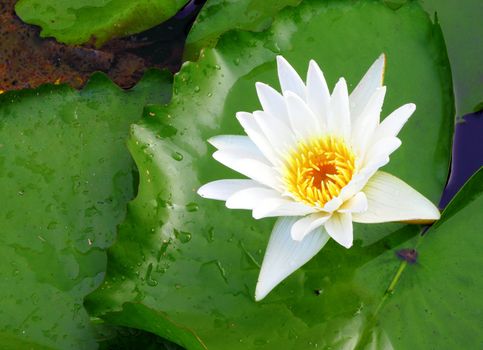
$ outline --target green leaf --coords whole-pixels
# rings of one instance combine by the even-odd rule
[[[234,1],[214,0],[208,0],[204,5],[201,11],[193,24],[186,41],[184,56],[185,60],[196,60],[202,48],[214,47],[222,34],[233,29],[239,29],[255,31],[259,31],[267,28],[271,23],[274,17],[279,11],[288,6],[295,6],[301,2],[301,0],[238,0]]]
[[[175,344],[168,341],[153,334],[136,329],[111,326],[107,324],[98,325],[97,334],[100,350],[130,350],[134,349],[151,350],[184,350],[184,349]]]
[[[134,165],[125,145],[129,125],[140,118],[145,103],[160,103],[169,99],[170,77],[152,71],[132,90],[125,92],[100,74],[93,77],[86,88],[79,92],[64,86],[47,85],[35,90],[4,94],[0,98],[0,245],[2,260],[0,271],[0,349],[92,349],[95,345],[88,315],[83,306],[83,298],[100,284],[105,273],[106,257],[105,249],[113,243],[117,225],[125,218],[126,204],[134,195],[136,175]]]
[[[458,116],[461,117],[466,114],[483,109],[482,103],[483,101],[483,81],[481,78],[483,75],[483,69],[480,58],[483,56],[483,46],[478,44],[483,36],[483,26],[481,26],[481,13],[483,9],[481,0],[468,0],[463,3],[456,2],[451,0],[424,0],[422,3],[425,9],[432,15],[436,13],[444,34],[451,66],[455,88],[456,105]]]
[[[311,57],[321,65],[331,86],[343,74],[352,88],[382,51],[387,54],[388,65],[386,77],[388,92],[383,116],[405,102],[416,102],[417,110],[400,135],[404,143],[385,170],[400,177],[432,200],[437,202],[446,179],[453,122],[453,110],[450,74],[444,46],[439,30],[416,3],[411,2],[395,11],[378,2],[330,1],[305,1],[298,8],[283,10],[269,31],[263,33],[231,32],[222,37],[216,48],[204,51],[199,61],[185,64],[175,79],[173,100],[167,107],[149,107],[143,122],[133,127],[128,146],[140,170],[140,186],[138,196],[128,207],[127,220],[119,227],[119,239],[109,252],[108,274],[104,285],[88,298],[88,310],[115,324],[143,329],[163,336],[189,349],[262,349],[352,348],[363,336],[371,318],[398,266],[398,262],[392,249],[419,233],[419,226],[395,224],[356,226],[356,245],[348,251],[331,241],[314,259],[279,286],[263,302],[255,303],[253,295],[261,261],[274,221],[270,219],[254,220],[248,211],[228,210],[222,202],[201,199],[195,192],[201,185],[212,180],[239,176],[211,158],[212,149],[205,140],[217,134],[243,134],[235,118],[235,111],[252,111],[260,108],[254,85],[257,80],[276,85],[275,55],[282,53],[303,75]]]
[[[419,258],[417,264],[406,267],[394,294],[381,314],[381,321],[394,347],[398,349],[420,348],[425,349],[460,349],[481,348],[483,344],[483,336],[480,331],[483,320],[483,300],[481,296],[483,281],[479,272],[481,268],[481,247],[483,243],[481,232],[483,221],[481,214],[483,206],[483,170],[481,169],[464,186],[445,210],[440,220],[421,238],[417,247]]]
[[[19,0],[15,7],[16,13],[24,22],[42,27],[41,36],[46,37],[54,36],[57,41],[68,44],[80,44],[92,41],[98,46],[113,38],[120,37],[141,32],[167,20],[186,4],[188,0],[139,0],[135,1],[125,0],[64,0],[60,1],[52,0]]]

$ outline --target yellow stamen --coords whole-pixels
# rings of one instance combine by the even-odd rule
[[[324,136],[299,143],[290,154],[285,165],[285,182],[290,193],[303,202],[310,205],[322,207],[333,198],[339,195],[342,188],[346,186],[351,179],[355,171],[355,156],[350,147],[340,138],[332,136]]]

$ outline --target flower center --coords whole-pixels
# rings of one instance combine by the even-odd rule
[[[353,176],[355,168],[355,157],[350,147],[340,138],[332,136],[323,137],[301,142],[297,146],[290,154],[285,165],[285,176],[284,180],[289,192],[301,201],[309,205],[321,207],[333,198],[339,195],[342,188],[346,186]]]

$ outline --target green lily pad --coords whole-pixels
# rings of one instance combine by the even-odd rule
[[[269,27],[274,17],[279,11],[288,6],[295,6],[301,2],[301,0],[267,0],[263,1],[253,0],[238,0],[234,1],[214,0],[208,0],[204,5],[193,25],[186,40],[184,55],[186,60],[196,60],[202,48],[214,47],[222,34],[230,30],[236,29],[260,31]]]
[[[415,249],[419,252],[418,262],[405,268],[395,293],[388,301],[381,315],[380,323],[384,325],[395,349],[428,348],[443,349],[460,349],[481,348],[483,344],[483,336],[480,330],[483,319],[483,301],[480,294],[483,289],[483,280],[478,272],[481,268],[481,247],[483,243],[481,232],[483,221],[481,214],[483,206],[483,169],[479,170],[465,185],[444,211],[441,219],[419,241]]]
[[[96,330],[98,335],[97,335],[99,346],[99,350],[130,350],[134,349],[151,350],[184,350],[184,349],[175,344],[168,341],[154,334],[146,332],[141,330],[123,327],[111,326],[107,324],[100,324]]]
[[[454,111],[449,66],[439,28],[416,3],[411,2],[395,11],[379,2],[305,1],[299,7],[282,11],[269,30],[263,33],[231,32],[223,36],[215,49],[204,50],[199,61],[185,64],[175,79],[173,100],[167,107],[151,107],[145,110],[146,119],[132,128],[128,146],[139,168],[140,184],[138,196],[128,207],[127,219],[119,228],[119,239],[110,250],[107,276],[104,284],[87,299],[87,307],[93,313],[115,324],[143,329],[167,338],[189,349],[213,349],[352,348],[365,337],[373,315],[399,264],[392,249],[419,234],[419,226],[396,224],[355,226],[355,247],[347,250],[331,242],[311,261],[279,286],[262,302],[256,303],[253,296],[261,261],[274,221],[270,219],[254,220],[248,211],[228,210],[222,202],[201,199],[195,192],[201,185],[211,180],[240,177],[211,158],[212,149],[205,140],[217,134],[243,134],[235,118],[236,110],[252,111],[260,108],[254,85],[257,80],[276,85],[275,55],[283,54],[301,74],[307,69],[309,59],[314,58],[322,67],[331,86],[343,74],[352,88],[382,51],[386,53],[388,62],[386,77],[388,91],[383,116],[406,102],[416,102],[417,110],[400,135],[403,143],[385,170],[400,177],[436,203],[439,197],[447,176]],[[383,331],[373,341],[383,341]]]
[[[125,218],[126,204],[134,195],[137,176],[133,162],[125,146],[129,125],[141,118],[143,106],[147,103],[161,103],[170,98],[170,75],[151,72],[132,90],[125,92],[111,82],[103,74],[95,75],[84,89],[79,92],[65,86],[47,85],[35,90],[3,94],[0,99],[0,249],[2,260],[0,271],[0,349],[90,349],[96,346],[88,315],[83,306],[83,298],[100,284],[105,273],[106,259],[105,249],[113,243],[116,235],[116,226]]]
[[[463,3],[456,2],[451,0],[424,0],[421,5],[432,15],[437,14],[438,21],[440,22],[445,39],[452,70],[455,89],[456,105],[459,118],[466,114],[483,109],[483,69],[480,58],[483,56],[483,46],[479,44],[483,35],[483,28],[481,25],[481,14],[483,10],[483,3],[478,0],[468,0]]]
[[[57,41],[68,44],[82,44],[92,40],[98,47],[110,39],[141,32],[167,20],[186,4],[188,0],[139,0],[135,1],[123,0],[21,0],[16,3],[15,10],[18,16],[26,23],[37,25],[42,28],[41,37],[55,37]]]

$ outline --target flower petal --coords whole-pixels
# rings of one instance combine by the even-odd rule
[[[395,221],[399,221],[423,223],[430,223],[440,218],[440,213],[433,203],[426,198],[399,178],[379,170],[368,182],[363,190],[367,197],[368,203],[368,209],[366,212],[353,214],[353,221],[363,223],[377,223]]]
[[[257,123],[270,143],[273,149],[278,151],[279,153],[284,154],[290,149],[295,142],[294,135],[290,127],[272,115],[262,111],[255,111],[253,115]]]
[[[235,193],[241,190],[254,187],[258,187],[261,185],[259,183],[253,180],[245,179],[225,179],[223,180],[219,180],[208,183],[199,188],[197,192],[201,197],[213,199],[218,200],[225,200]]]
[[[291,238],[297,241],[301,241],[305,238],[307,234],[323,225],[330,217],[331,215],[326,213],[322,213],[318,212],[310,215],[307,215],[295,222],[291,230]]]
[[[215,159],[224,165],[266,186],[282,191],[281,182],[280,183],[278,172],[272,167],[265,163],[258,160],[244,158],[240,159],[238,154],[227,151],[218,150],[212,155]]]
[[[256,88],[258,97],[264,111],[279,119],[288,125],[289,123],[288,115],[283,96],[270,86],[260,82],[256,82]]]
[[[325,228],[329,236],[337,242],[346,248],[350,248],[353,243],[353,229],[352,222],[351,213],[334,213],[331,217],[325,224]]]
[[[207,141],[219,150],[226,151],[230,151],[230,153],[237,154],[240,158],[244,158],[255,159],[268,164],[269,162],[265,156],[262,153],[258,147],[248,136],[238,135],[220,135],[211,138]]]
[[[297,241],[293,240],[290,233],[292,226],[299,218],[293,217],[282,217],[277,220],[271,235],[263,261],[255,292],[255,300],[260,301],[275,287],[288,276],[307,262],[321,250],[330,237],[321,229],[315,230],[310,233],[301,241]]]
[[[373,138],[373,142],[376,142],[381,139],[389,137],[396,137],[402,128],[409,118],[414,112],[416,108],[416,104],[410,103],[400,107],[394,111],[382,121],[378,128],[377,128]]]
[[[302,99],[297,95],[289,91],[285,94],[285,100],[287,107],[289,115],[290,125],[293,132],[299,139],[304,139],[309,138],[315,135],[320,134],[321,130],[318,120]]]
[[[353,145],[359,150],[359,154],[363,154],[363,150],[365,150],[380,122],[380,115],[386,91],[386,87],[384,85],[383,87],[377,88],[367,103],[363,111],[357,119],[353,119],[352,138]]]
[[[278,198],[269,198],[261,201],[254,207],[252,215],[256,219],[260,219],[266,217],[289,216],[302,216],[313,213],[317,210],[314,208],[299,202],[295,202],[292,200],[276,197]]]
[[[281,56],[277,56],[278,72],[279,81],[281,86],[282,92],[291,91],[296,94],[300,97],[305,100],[306,94],[306,88],[304,83],[298,74],[292,66]]]
[[[248,136],[240,135],[219,135],[209,138],[208,142],[216,148],[219,149],[233,149],[248,148],[253,149],[258,151],[258,147],[256,145]]]
[[[338,212],[343,213],[358,213],[365,212],[368,208],[368,203],[366,195],[362,192],[359,192],[350,199],[343,204],[338,210]]]
[[[371,96],[377,88],[382,86],[383,82],[386,59],[384,54],[381,54],[377,60],[373,63],[351,94],[350,97],[350,104],[351,116],[355,121],[363,111],[365,107]]]
[[[307,76],[307,104],[319,120],[321,127],[325,129],[327,128],[327,113],[329,108],[330,98],[330,93],[324,76],[321,70],[315,61],[310,60]]]
[[[340,197],[337,197],[333,198],[325,204],[322,210],[326,212],[332,212],[339,208],[342,204],[343,202]]]
[[[335,87],[330,101],[330,106],[328,120],[328,127],[329,131],[336,133],[348,140],[350,136],[351,132],[351,120],[349,106],[349,99],[346,82],[344,78],[340,78]]]
[[[378,167],[381,167],[389,162],[389,157],[395,150],[399,148],[401,144],[401,140],[396,137],[388,137],[380,140],[373,144],[369,150],[365,155],[364,166],[372,167],[373,164],[378,164]]]
[[[382,165],[387,163],[372,163],[364,167],[356,174],[353,177],[347,185],[343,187],[338,197],[343,202],[350,200],[354,196],[361,191],[368,181],[370,177],[372,177],[376,172]]]
[[[252,209],[256,206],[262,201],[269,198],[275,198],[280,197],[280,194],[275,190],[264,187],[253,187],[251,188],[243,189],[231,195],[226,201],[226,207],[232,209]]]
[[[272,164],[276,164],[279,162],[279,158],[274,150],[272,146],[255,120],[252,114],[245,112],[237,112],[236,117],[246,133],[251,140],[256,144],[259,149]]]

